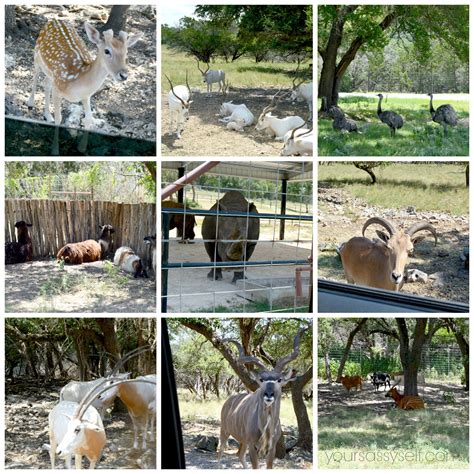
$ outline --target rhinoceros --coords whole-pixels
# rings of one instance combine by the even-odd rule
[[[181,242],[192,240],[195,238],[194,227],[196,224],[195,216],[192,214],[187,212],[186,215],[182,214],[170,214],[169,230],[177,229],[177,236],[181,238]],[[184,209],[184,205],[180,203],[170,200],[161,202],[162,208],[167,208]],[[187,211],[190,209],[188,207]]]
[[[205,243],[205,248],[211,262],[240,261],[248,261],[253,253],[259,236],[260,222],[258,218],[213,216],[204,217],[202,228],[202,238],[209,241]],[[211,207],[211,211],[233,211],[249,213],[259,213],[253,203],[249,203],[239,191],[229,191]],[[222,267],[212,268],[208,275],[209,279],[222,280]],[[244,272],[240,266],[235,270],[232,283],[244,278]]]

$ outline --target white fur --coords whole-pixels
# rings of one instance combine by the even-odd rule
[[[169,120],[169,135],[173,135],[173,118],[175,114],[177,118],[176,130],[177,138],[181,138],[181,134],[184,129],[185,120],[186,122],[189,118],[189,106],[193,101],[189,101],[190,95],[188,87],[183,85],[173,86],[174,94],[181,98],[187,106],[187,107],[179,100],[174,96],[171,90],[168,94]]]
[[[256,130],[260,131],[268,129],[271,133],[271,134],[275,136],[275,140],[282,141],[284,138],[286,133],[304,124],[304,120],[298,116],[292,116],[280,119],[272,115],[270,111],[264,115],[261,115],[256,126]]]
[[[202,72],[203,82],[207,84],[207,96],[210,97],[212,92],[212,83],[219,83],[219,92],[223,89],[225,81],[225,72],[222,70],[215,70],[211,69],[203,73]]]
[[[245,104],[233,104],[231,101],[222,103],[219,114],[225,118],[218,120],[224,123],[243,121],[244,124],[243,127],[252,125],[255,119],[252,113]],[[243,131],[242,129],[237,131]]]
[[[310,115],[310,118],[312,118],[313,108],[312,109],[313,95],[313,82],[309,82],[311,83],[300,84],[297,88],[293,90],[291,96],[291,100],[296,100],[299,102],[306,101],[307,103]]]
[[[292,130],[286,133],[284,139],[284,146],[281,152],[281,156],[290,156],[294,155],[303,156],[311,156],[313,153],[313,146],[314,136],[313,131],[305,128],[303,128],[296,131],[294,135],[293,139],[291,139]]]
[[[114,265],[119,266],[123,270],[129,273],[135,273],[136,270],[133,265],[133,264],[141,259],[138,255],[137,256],[131,248],[126,246],[121,246],[116,252],[114,258]],[[129,253],[130,251],[134,254],[130,255],[127,255],[123,260],[121,264],[120,263],[121,257],[123,253]]]

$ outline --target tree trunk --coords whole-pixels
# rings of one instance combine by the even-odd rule
[[[358,323],[354,329],[350,333],[340,363],[339,367],[336,381],[339,382],[343,374],[345,364],[347,360],[354,338],[357,333],[362,329],[366,322],[367,322],[368,318],[362,318]]]
[[[469,392],[469,344],[467,340],[461,330],[456,323],[454,319],[448,317],[447,322],[450,328],[453,332],[461,352],[465,378],[465,390]]]
[[[368,163],[354,162],[355,167],[368,173],[371,178],[371,184],[376,184],[376,176],[374,172],[373,171],[373,167],[374,167],[373,163]]]
[[[94,318],[99,327],[102,333],[103,337],[103,346],[106,352],[112,355],[117,362],[120,358],[120,350],[117,338],[114,318]],[[113,365],[115,361],[111,361],[111,365]]]
[[[304,403],[303,390],[306,384],[311,380],[313,367],[311,366],[302,376],[298,376],[295,381],[292,382],[291,387],[291,391],[293,406],[297,420],[298,430],[298,437],[296,445],[312,453],[313,443],[313,435],[309,418],[306,407]]]
[[[120,31],[125,31],[126,24],[127,18],[127,13],[131,5],[113,5],[110,12],[107,22],[104,26],[100,28],[101,32],[111,29],[115,32],[113,34],[117,36]]]
[[[465,179],[466,187],[469,187],[469,163],[468,163],[465,168]]]
[[[324,357],[325,368],[326,378],[327,382],[330,383],[332,382],[331,370],[330,366],[330,362],[329,353],[325,352]]]
[[[15,5],[5,5],[5,24],[6,34],[9,35],[13,35],[16,29]]]

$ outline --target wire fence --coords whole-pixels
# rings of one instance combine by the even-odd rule
[[[252,164],[248,163],[248,176],[230,184],[227,176],[220,176],[185,188],[181,198],[182,206],[162,207],[162,312],[308,312],[310,304],[311,280],[311,268],[308,264],[312,249],[312,190],[310,186],[299,186],[289,192],[287,182],[277,168],[271,189],[262,185],[262,180],[252,177]],[[306,164],[302,162],[296,165],[304,172]],[[171,179],[162,181],[163,187],[171,183]],[[193,238],[186,235],[191,227]]]

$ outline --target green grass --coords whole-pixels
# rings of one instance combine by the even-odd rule
[[[222,59],[211,63],[211,69],[223,69],[226,74],[226,78],[229,82],[231,88],[236,87],[250,88],[281,87],[288,88],[292,86],[293,73],[296,68],[295,63],[273,62],[263,62],[257,63],[249,57],[242,57],[233,62],[226,63]],[[168,75],[174,84],[185,84],[186,70],[188,71],[188,80],[190,87],[198,87],[205,90],[201,74],[198,69],[195,59],[182,53],[172,50],[166,46],[162,46],[162,75],[161,82],[162,90],[169,90],[169,84],[164,74]],[[205,70],[206,64],[200,63],[201,69]],[[217,85],[213,85],[213,90],[216,90]],[[301,69],[304,69],[303,64]]]
[[[469,213],[469,192],[465,185],[464,165],[444,163],[440,164],[422,163],[405,163],[395,162],[384,168],[374,168],[377,179],[376,185],[371,185],[369,175],[365,172],[356,168],[353,164],[332,161],[331,165],[319,165],[318,170],[318,183],[325,182],[330,188],[342,188],[353,197],[362,199],[370,205],[380,206],[386,208],[402,208],[413,205],[417,211],[432,211],[445,212],[455,215],[465,215]]]
[[[189,392],[179,389],[178,391],[180,414],[182,420],[189,421],[195,421],[203,417],[215,420],[219,420],[222,406],[227,398],[224,394],[220,400],[214,398],[204,401],[200,401],[196,400],[190,396]],[[288,426],[298,426],[290,396],[283,396],[281,404],[280,419],[282,424]],[[308,411],[308,415],[311,421],[313,420],[313,409],[312,402],[305,402]]]
[[[393,409],[385,413],[374,414],[374,410],[364,407],[337,407],[331,410],[331,415],[319,416],[319,468],[378,468],[382,469],[403,468],[426,468],[439,469],[468,468],[469,443],[468,408],[459,405],[413,412]]]
[[[456,111],[458,119],[463,121],[455,127],[449,127],[448,134],[445,138],[442,127],[432,121],[429,112],[429,98],[421,96],[417,99],[405,99],[389,98],[388,102],[382,101],[382,109],[395,111],[404,117],[404,127],[397,131],[395,137],[390,137],[390,129],[378,119],[376,112],[378,98],[354,97],[340,98],[339,105],[349,117],[356,121],[362,133],[342,133],[332,129],[332,120],[320,118],[318,122],[318,148],[320,156],[469,156],[469,130],[468,126],[469,108],[469,101],[453,101],[452,104]],[[435,108],[443,103],[435,100],[434,104]]]

